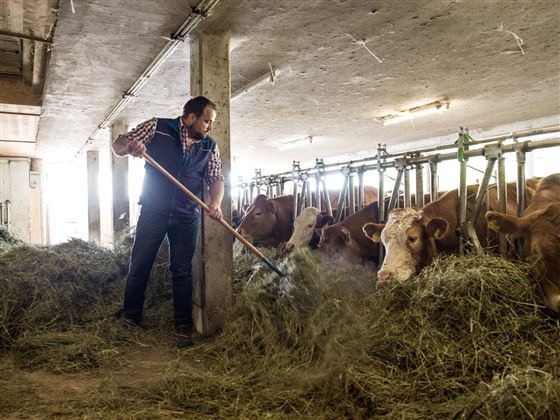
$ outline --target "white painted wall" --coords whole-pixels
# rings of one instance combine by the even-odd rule
[[[30,184],[30,159],[18,158],[2,158],[0,161],[0,202],[10,200],[10,222],[8,229],[22,240],[28,243],[42,243],[42,237],[41,233],[40,201],[36,198],[40,192],[41,184],[37,182],[34,176],[33,189]]]

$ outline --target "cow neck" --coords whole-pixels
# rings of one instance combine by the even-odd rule
[[[459,239],[456,233],[456,231],[458,224],[458,215],[457,213],[459,201],[458,196],[458,190],[453,190],[448,192],[438,199],[425,205],[422,209],[423,216],[426,221],[435,218],[441,218],[447,220],[449,224],[446,234],[440,239],[433,239],[438,252],[443,251],[455,250],[459,245]]]
[[[277,206],[277,210],[276,214],[277,222],[273,233],[276,238],[282,241],[288,241],[293,231],[293,220],[294,216],[293,207],[293,195],[288,195],[286,196],[281,196],[273,198]]]

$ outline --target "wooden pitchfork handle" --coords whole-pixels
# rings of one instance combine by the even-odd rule
[[[147,153],[143,151],[143,158],[147,161],[156,169],[160,172],[179,188],[183,192],[198,204],[201,206],[204,211],[209,212],[209,207],[201,200],[181,183],[157,162]],[[254,246],[240,234],[222,218],[216,220],[243,244],[267,266],[276,273],[281,276],[285,275]]]

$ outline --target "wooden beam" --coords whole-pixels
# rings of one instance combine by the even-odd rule
[[[4,36],[33,41],[41,43],[48,45],[52,45],[53,43],[52,41],[46,40],[42,38],[30,35],[23,34],[21,33],[17,33],[8,31],[0,30],[0,35]]]

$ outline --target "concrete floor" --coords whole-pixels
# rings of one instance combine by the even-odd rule
[[[533,127],[536,120],[543,124],[559,124],[560,102],[560,0],[513,1],[449,0],[381,0],[371,1],[317,0],[272,2],[267,0],[221,0],[196,31],[229,31],[231,35],[231,87],[233,93],[267,72],[269,62],[278,73],[275,84],[265,82],[234,100],[231,107],[232,151],[234,165],[259,166],[265,174],[277,169],[290,169],[292,161],[373,151],[378,142],[396,145],[420,140],[454,136],[460,126],[466,126],[476,133],[498,126]],[[146,0],[76,1],[74,14],[66,1],[61,2],[38,137],[38,153],[47,160],[70,159],[166,42],[166,38],[179,27],[197,1],[171,0],[156,2]],[[120,115],[131,125],[153,116],[176,116],[189,94],[189,46],[177,51],[140,93],[138,99]],[[450,100],[450,109],[442,115],[436,114],[391,126],[381,126],[375,118],[443,98]],[[313,144],[280,152],[281,143],[306,136],[313,136]]]

